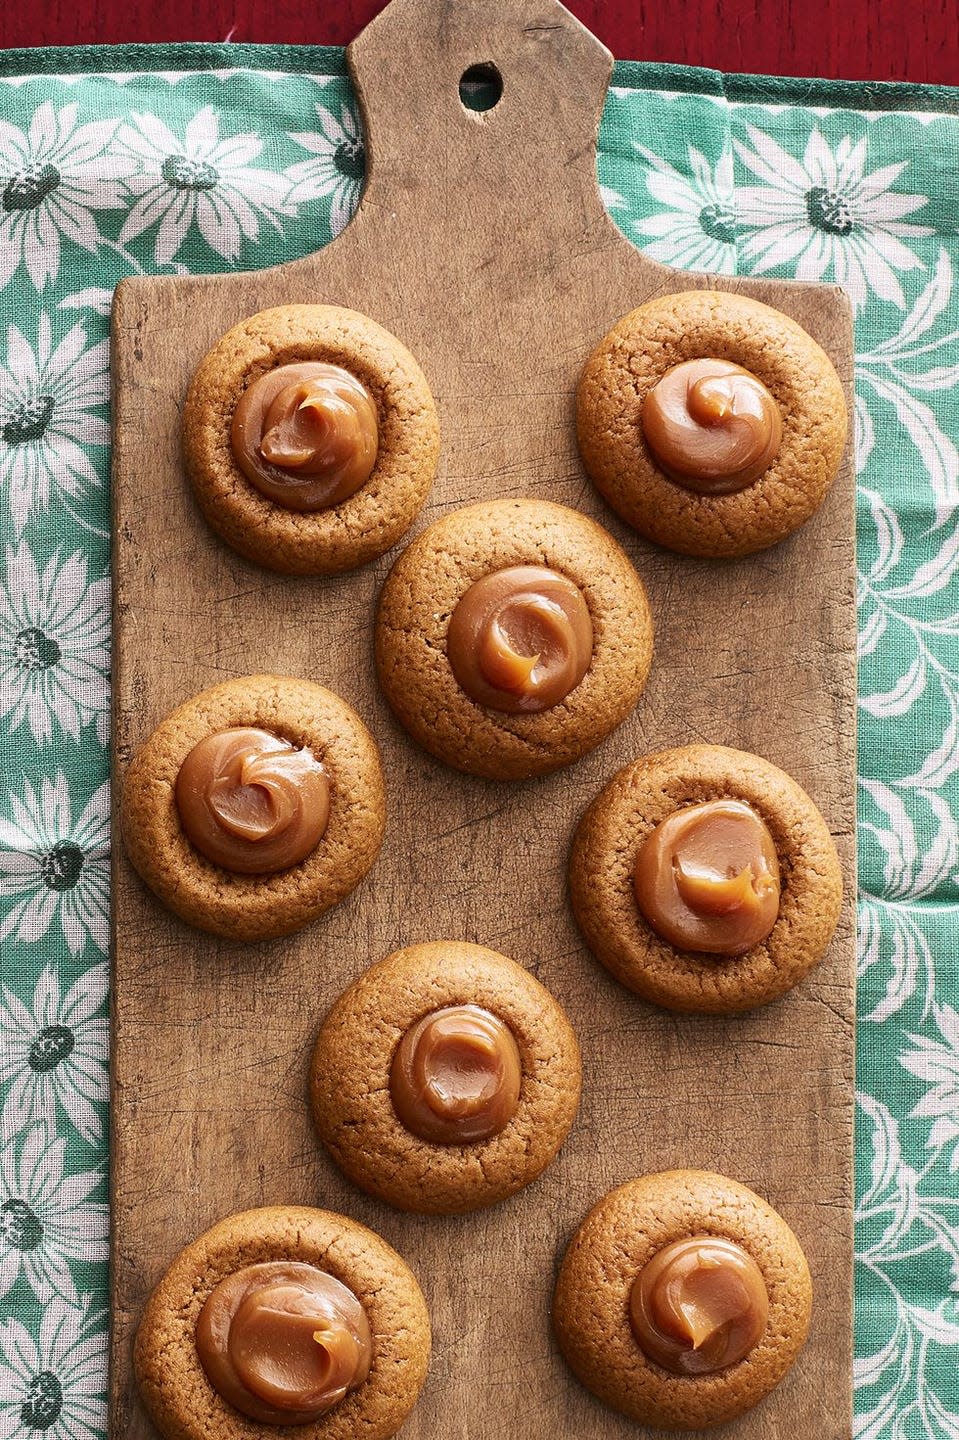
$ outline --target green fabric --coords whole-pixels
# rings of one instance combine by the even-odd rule
[[[359,198],[363,146],[340,51],[283,47],[135,47],[13,53],[0,60],[0,1107],[0,1436],[90,1440],[105,1431],[108,798],[108,309],[112,285],[125,274],[254,268],[307,253],[342,228]],[[860,964],[856,1434],[864,1440],[955,1440],[959,1432],[959,964],[959,780],[959,451],[959,311],[953,277],[959,254],[959,93],[947,89],[786,81],[626,63],[618,66],[601,128],[599,172],[609,210],[628,237],[664,261],[697,269],[837,280],[856,304],[860,602]]]

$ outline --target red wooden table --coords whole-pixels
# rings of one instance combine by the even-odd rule
[[[959,84],[956,0],[672,0],[566,0],[570,8],[621,58],[684,62],[726,70],[861,79],[890,79]],[[141,0],[5,0],[0,9],[0,47],[136,41],[211,40],[346,44],[381,7],[384,0],[334,0],[318,5],[295,0]]]

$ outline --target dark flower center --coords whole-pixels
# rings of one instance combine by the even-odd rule
[[[335,167],[342,175],[351,180],[357,181],[362,179],[365,171],[365,149],[362,139],[353,141],[342,141],[336,147],[333,158]]]
[[[43,1226],[30,1206],[21,1199],[13,1198],[5,1201],[0,1208],[0,1238],[21,1252],[33,1251],[39,1245],[43,1235]]]
[[[38,628],[30,627],[19,632],[15,638],[14,647],[16,659],[19,665],[26,670],[43,670],[57,664],[61,658],[61,650],[57,643]]]
[[[36,1037],[29,1051],[28,1062],[33,1071],[40,1074],[52,1071],[71,1054],[75,1046],[75,1039],[73,1031],[61,1025],[54,1025],[43,1028]]]
[[[708,237],[729,245],[735,241],[737,230],[736,218],[732,211],[719,204],[712,203],[703,207],[699,215],[699,225]]]
[[[24,443],[42,438],[52,417],[55,401],[53,395],[44,395],[21,403],[17,409],[13,411],[4,423],[2,429],[3,439],[9,444]]]
[[[68,841],[60,841],[55,844],[52,849],[40,858],[40,873],[45,884],[52,890],[60,892],[73,888],[78,881],[84,862],[84,853],[75,843]]]
[[[37,208],[50,193],[60,184],[61,178],[60,172],[51,164],[35,163],[11,177],[4,188],[2,198],[3,209],[8,212],[25,211]]]
[[[21,1423],[34,1430],[43,1431],[49,1429],[59,1419],[63,1404],[62,1386],[56,1376],[50,1371],[43,1371],[32,1378],[29,1385],[26,1399],[21,1407],[20,1415]]]
[[[171,155],[164,160],[161,169],[162,177],[169,186],[177,190],[213,190],[219,181],[219,173],[214,167],[204,162],[194,161],[178,155]]]
[[[806,210],[811,224],[828,233],[847,236],[854,228],[854,219],[846,199],[839,193],[820,186],[815,186],[806,192],[805,199]]]

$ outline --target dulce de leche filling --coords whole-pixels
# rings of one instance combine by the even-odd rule
[[[682,363],[670,369],[644,397],[641,419],[645,439],[660,467],[683,487],[704,494],[726,494],[742,490],[759,478],[778,455],[782,436],[782,423],[779,407],[766,386],[748,370],[725,360],[705,358]]]
[[[222,1398],[246,1416],[266,1424],[295,1425],[317,1420],[366,1379],[372,1359],[371,1333],[364,1308],[353,1292],[339,1281],[308,1263],[279,1261],[252,1264],[224,1278],[211,1293],[198,1316],[195,1339],[199,1358],[210,1382]]]
[[[714,1373],[743,1359],[761,1339],[768,1321],[768,1295],[762,1274],[754,1259],[735,1242],[703,1236],[680,1240],[657,1252],[641,1271],[632,1285],[629,1301],[630,1320],[635,1337],[646,1356],[678,1376]]]
[[[334,506],[359,490],[372,474],[378,450],[378,420],[375,402],[360,381],[345,369],[325,362],[299,362],[268,370],[249,385],[236,406],[231,428],[231,446],[234,458],[248,480],[269,499],[286,508],[303,512]]]
[[[430,1142],[451,1145],[464,1144],[488,1139],[503,1130],[517,1111],[523,1069],[516,1041],[507,1025],[488,1011],[471,1003],[441,1008],[425,1016],[404,1033],[393,1059],[390,1077],[390,1094],[395,1112],[406,1130]]]
[[[638,852],[634,873],[634,890],[640,910],[654,931],[677,948],[729,956],[741,955],[765,939],[777,921],[780,899],[780,870],[775,844],[762,818],[742,801],[723,799],[693,805],[673,812],[653,830]]]
[[[522,565],[491,572],[473,583],[457,603],[449,622],[446,651],[456,680],[465,693],[477,703],[506,713],[541,712],[560,702],[580,683],[592,660],[593,626],[584,595],[573,581],[546,566]]]
[[[207,859],[227,870],[244,874],[268,874],[297,865],[313,851],[326,830],[330,807],[329,781],[321,763],[306,749],[300,749],[266,731],[254,728],[236,728],[207,736],[192,749],[180,767],[175,784],[175,800],[181,822],[190,841]]]

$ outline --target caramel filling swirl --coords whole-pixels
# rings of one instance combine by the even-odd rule
[[[300,864],[316,847],[326,830],[330,808],[330,782],[322,765],[308,749],[300,749],[267,731],[246,727],[217,732],[204,738],[190,752],[180,767],[175,784],[175,802],[184,831],[198,851],[221,868],[241,874],[267,874]]]
[[[321,1418],[367,1378],[372,1358],[372,1337],[364,1308],[352,1291],[337,1279],[309,1264],[289,1261],[270,1261],[247,1266],[222,1279],[207,1299],[196,1322],[196,1343],[199,1359],[214,1389],[234,1408],[255,1421],[275,1425],[299,1425]]]
[[[450,619],[447,636],[447,654],[454,674],[462,690],[477,703],[506,713],[543,712],[565,699],[582,680],[592,660],[593,626],[586,600],[580,588],[563,574],[544,566],[522,565],[491,572],[473,583],[459,600]]]
[[[449,1006],[431,1012],[404,1033],[391,1065],[390,1094],[395,1112],[406,1129],[425,1140],[446,1145],[465,1144],[488,1139],[505,1128],[517,1111],[522,1077],[522,1067],[518,1048],[510,1028],[496,1016],[475,1004]]]
[[[769,1300],[763,1275],[755,1261],[744,1249],[730,1240],[701,1236],[676,1241],[656,1253],[642,1269],[631,1287],[629,1306],[631,1326],[642,1351],[652,1360],[676,1375],[701,1375],[714,1373],[743,1359],[763,1337],[768,1322]]]
[[[378,416],[374,399],[358,379],[342,367],[322,362],[300,362],[276,367],[255,379],[242,394],[233,415],[230,440],[235,460],[250,483],[267,498],[288,509],[306,512],[335,506],[359,490],[372,474],[379,446]]]
[[[650,450],[662,470],[683,487],[704,494],[719,495],[740,491],[756,481],[777,458],[782,438],[782,421],[779,407],[767,387],[749,371],[729,361],[703,357],[673,366],[645,395],[641,415],[642,430]]]
[[[781,891],[778,855],[771,834],[761,817],[743,801],[724,799],[681,808],[658,824],[639,849],[634,868],[634,889],[639,910],[655,932],[678,949],[728,956],[741,955],[766,939],[778,917]]]

